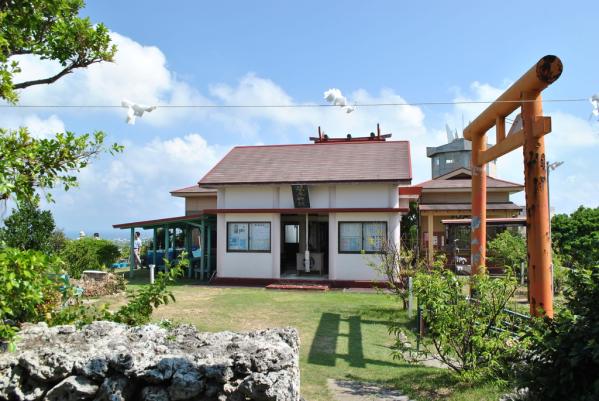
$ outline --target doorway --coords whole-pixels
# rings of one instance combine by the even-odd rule
[[[281,218],[281,278],[306,278],[315,279],[328,277],[328,265],[329,251],[328,246],[329,240],[328,215],[308,215],[308,235],[307,242],[310,253],[310,266],[306,268],[305,254],[306,246],[306,215],[282,215]]]

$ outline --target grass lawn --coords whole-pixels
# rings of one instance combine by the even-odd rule
[[[277,291],[254,288],[219,288],[186,284],[184,280],[172,289],[178,302],[158,308],[153,315],[154,320],[169,319],[175,322],[191,323],[205,331],[243,331],[272,327],[293,326],[299,330],[301,339],[301,392],[308,401],[332,400],[326,384],[327,378],[349,379],[382,383],[399,389],[417,400],[497,400],[501,390],[488,385],[472,387],[457,384],[447,370],[413,366],[393,359],[389,353],[392,340],[387,331],[387,324],[390,319],[400,319],[408,324],[406,313],[400,310],[401,306],[388,296],[379,294],[336,291],[322,292]],[[114,296],[101,299],[115,305],[124,302],[124,296]]]

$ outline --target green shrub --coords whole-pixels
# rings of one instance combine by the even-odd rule
[[[582,266],[593,266],[599,263],[599,207],[591,208],[580,207],[570,215],[560,214],[554,216],[551,221],[553,245],[560,250],[564,257],[564,262],[569,266],[579,265]]]
[[[50,276],[56,271],[53,266],[57,266],[57,260],[37,251],[27,251],[11,248],[0,249],[0,340],[10,340],[18,328],[19,324],[25,322],[35,322],[44,320],[60,306],[61,296],[58,290],[58,285]]]
[[[54,325],[61,324],[71,324],[82,325],[90,323],[96,320],[107,320],[130,325],[140,325],[149,322],[154,309],[175,299],[169,287],[178,278],[182,276],[184,267],[188,265],[188,260],[184,251],[175,265],[166,260],[165,262],[168,272],[159,272],[154,283],[141,286],[138,290],[131,291],[128,295],[128,303],[120,308],[115,312],[110,311],[107,304],[99,307],[76,304],[63,309],[57,314],[53,318],[49,323]]]
[[[570,270],[568,274],[568,285],[564,292],[566,300],[565,307],[558,310],[553,320],[536,318],[525,336],[531,343],[529,351],[522,354],[522,359],[517,366],[515,378],[520,387],[528,388],[527,399],[535,401],[571,400],[588,401],[599,399],[599,313],[596,312],[599,299],[599,265],[593,268]]]
[[[119,248],[110,241],[106,240],[89,238],[82,238],[75,240],[71,240],[66,243],[60,255],[65,264],[65,268],[70,276],[77,279],[81,277],[81,273],[85,270],[104,270],[112,265],[118,258],[120,254]]]
[[[0,242],[2,242],[8,247],[17,248],[23,250],[36,250],[49,253],[54,252],[52,238],[52,234],[55,229],[55,223],[52,215],[50,211],[43,211],[38,208],[36,204],[28,202],[24,202],[19,205],[17,209],[13,209],[11,215],[6,218],[3,223],[4,227],[0,228]]]
[[[522,345],[514,340],[515,335],[504,327],[513,318],[505,312],[505,305],[514,293],[517,286],[515,280],[510,276],[493,279],[484,273],[470,278],[470,284],[476,287],[476,297],[472,299],[466,296],[467,292],[466,282],[468,278],[461,277],[447,270],[434,270],[428,273],[419,273],[414,278],[414,290],[426,327],[426,334],[422,339],[422,347],[416,351],[407,341],[407,337],[401,324],[392,325],[390,331],[396,337],[394,357],[411,361],[416,361],[432,357],[440,361],[467,380],[495,377],[503,368],[502,359],[507,358],[518,352]]]
[[[513,233],[509,230],[505,230],[496,236],[493,240],[489,241],[487,245],[489,262],[498,267],[507,267],[512,273],[519,274],[521,262],[526,264],[527,260],[527,252],[526,241],[524,237],[517,233]]]

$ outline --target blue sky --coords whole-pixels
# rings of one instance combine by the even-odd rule
[[[21,104],[119,104],[122,98],[149,104],[283,104],[322,103],[322,92],[332,87],[340,88],[351,101],[366,103],[471,100],[492,100],[545,54],[557,54],[565,64],[563,76],[543,94],[546,99],[589,97],[599,91],[597,25],[599,1],[503,1],[494,5],[482,1],[422,2],[375,1],[261,1],[179,2],[91,0],[83,12],[96,22],[105,22],[120,50],[115,63],[75,73],[51,87],[30,89],[21,93]],[[4,109],[0,121],[3,126],[29,125],[40,137],[62,128],[81,133],[96,130],[106,131],[112,140],[126,144],[126,152],[114,158],[103,157],[81,174],[81,188],[56,194],[57,203],[50,206],[60,227],[71,233],[82,230],[114,236],[113,223],[183,214],[183,200],[170,197],[167,191],[196,182],[230,147],[239,144],[304,143],[320,124],[329,135],[368,134],[380,121],[384,132],[393,132],[393,138],[411,140],[415,184],[430,177],[429,163],[423,148],[445,143],[444,123],[461,130],[462,121],[474,118],[484,105],[386,108],[360,108],[348,116],[338,109],[267,110],[232,110],[158,109],[131,126],[124,123],[125,110]],[[548,159],[566,161],[552,176],[552,204],[558,212],[570,212],[580,204],[598,206],[599,181],[592,167],[599,145],[599,123],[590,120],[590,102],[545,104],[545,113],[553,117],[554,132],[547,137]],[[499,162],[498,177],[522,182],[522,155],[517,150]],[[54,65],[25,57],[22,61],[24,77],[54,72]],[[523,203],[522,195],[513,199]]]

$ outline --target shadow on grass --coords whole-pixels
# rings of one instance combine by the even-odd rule
[[[403,365],[387,361],[365,358],[363,345],[362,324],[380,324],[383,322],[377,321],[365,321],[358,315],[352,315],[347,318],[342,318],[340,314],[334,313],[323,313],[321,317],[311,345],[308,357],[308,363],[313,364],[327,366],[336,366],[338,359],[345,360],[351,367],[364,368],[369,364],[374,365],[393,367],[399,367]],[[348,337],[348,349],[346,354],[336,353],[338,337]],[[348,334],[340,332],[340,323],[345,320],[348,324],[349,330]]]

